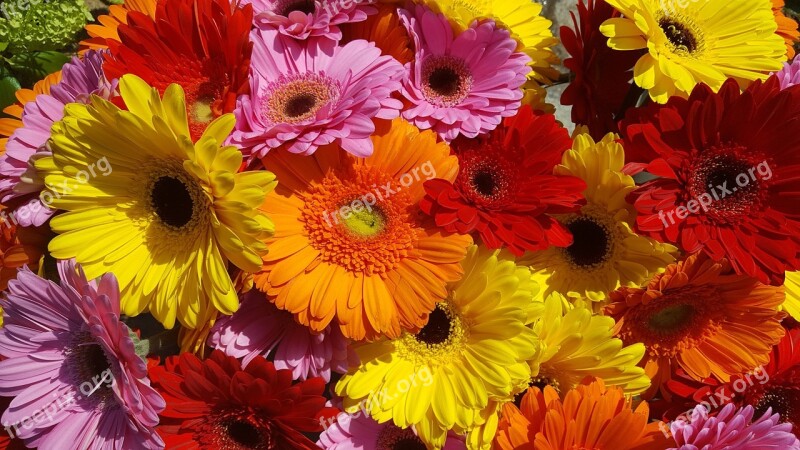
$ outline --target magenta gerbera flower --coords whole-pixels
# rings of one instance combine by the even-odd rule
[[[6,298],[0,300],[4,313],[4,324],[0,332],[0,355],[8,359],[0,361],[0,395],[14,398],[2,416],[2,425],[26,441],[26,445],[44,450],[70,448],[93,449],[163,449],[164,443],[153,428],[158,422],[158,413],[165,408],[165,400],[150,386],[145,361],[136,354],[129,328],[120,321],[119,290],[116,278],[111,274],[104,275],[97,281],[87,281],[82,269],[73,262],[61,261],[59,265],[60,285],[36,276],[26,268],[21,269],[16,280],[10,281]]]
[[[378,11],[368,4],[376,0],[319,1],[309,0],[244,0],[243,3],[252,3],[255,13],[254,22],[259,25],[275,26],[282,34],[298,39],[307,39],[311,37],[323,36],[330,39],[341,40],[342,33],[338,25],[348,23],[364,21],[370,15]]]
[[[405,65],[408,73],[402,93],[412,105],[402,112],[403,117],[422,129],[432,129],[449,142],[460,135],[472,137],[495,129],[504,117],[513,116],[521,105],[522,87],[530,70],[528,55],[516,51],[518,44],[506,29],[499,27],[491,20],[477,21],[464,31],[456,34],[447,18],[420,4],[410,10],[401,10],[401,19],[413,38],[416,50],[415,60]]]
[[[751,405],[737,410],[733,403],[727,405],[715,416],[711,417],[704,406],[700,405],[696,406],[689,421],[680,419],[672,422],[670,428],[677,445],[669,450],[723,450],[746,449],[771,449],[794,450],[800,449],[800,442],[792,432],[792,425],[788,423],[779,423],[779,414],[771,414],[771,408],[760,418],[753,420],[754,410]]]
[[[320,435],[317,445],[326,450],[349,450],[423,449],[427,447],[411,428],[403,429],[398,427],[391,421],[380,424],[360,410],[353,414],[341,413],[337,416],[328,420],[324,425],[325,431]],[[463,438],[450,431],[442,450],[462,450],[467,449]]]
[[[800,58],[798,58],[793,61],[784,63],[784,66],[781,70],[774,74],[779,80],[781,90],[786,89],[792,86],[800,84]]]
[[[331,378],[331,372],[345,373],[350,365],[358,365],[358,359],[354,352],[348,345],[348,339],[343,336],[338,326],[328,327],[321,333],[315,334],[307,327],[299,324],[295,321],[292,314],[278,309],[260,291],[253,289],[242,296],[239,310],[234,315],[221,318],[214,326],[209,336],[208,345],[237,358],[243,358],[242,364],[245,368],[250,361],[259,356],[267,356],[274,351],[273,359],[276,369],[292,369],[293,379],[304,380],[315,377],[322,377],[327,383]]]
[[[254,44],[251,66],[251,93],[239,98],[235,112],[237,120],[230,142],[243,148],[244,156],[263,157],[268,151],[282,146],[292,153],[312,154],[321,146],[336,142],[345,150],[359,157],[371,156],[373,148],[370,136],[375,130],[374,118],[392,119],[398,116],[403,103],[389,96],[400,88],[404,68],[393,57],[381,55],[381,51],[372,43],[360,39],[339,47],[334,40],[319,38],[300,41],[282,36],[275,28],[253,30],[252,37]]]
[[[42,202],[39,196],[44,187],[44,181],[36,172],[32,165],[35,160],[51,154],[45,145],[49,138],[52,125],[63,118],[65,104],[88,101],[90,94],[97,94],[107,99],[115,91],[116,83],[106,80],[102,72],[102,52],[89,51],[82,60],[76,57],[62,67],[62,80],[51,87],[50,95],[40,95],[33,101],[26,104],[22,117],[23,126],[15,131],[8,140],[5,154],[0,157],[0,201],[15,206],[15,218],[21,226],[39,226],[46,222],[55,212]]]

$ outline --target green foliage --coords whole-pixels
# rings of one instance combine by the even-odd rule
[[[6,0],[2,2],[2,14],[0,14],[0,42],[8,45],[6,50],[14,54],[41,51],[48,51],[60,49],[73,41],[75,36],[92,17],[83,0]]]

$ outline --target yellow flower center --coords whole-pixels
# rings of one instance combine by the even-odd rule
[[[191,106],[191,115],[194,123],[207,124],[214,120],[215,116],[212,108],[213,98],[203,98],[194,102]]]
[[[343,224],[350,232],[359,237],[372,237],[377,235],[384,230],[386,222],[382,212],[378,209],[373,207],[368,210],[362,209],[356,212],[351,212],[343,218]]]

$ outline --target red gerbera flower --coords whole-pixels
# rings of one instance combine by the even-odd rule
[[[766,81],[753,83],[743,94],[734,79],[726,82],[717,95],[706,85],[698,85],[688,99],[673,97],[664,105],[653,105],[630,114],[621,125],[626,153],[636,170],[645,169],[658,178],[646,183],[630,195],[638,212],[637,230],[664,242],[676,243],[687,252],[703,251],[717,261],[727,258],[737,273],[750,275],[765,283],[782,284],[785,271],[800,269],[800,141],[796,126],[800,118],[800,87],[780,90],[778,79],[773,77]]]
[[[629,51],[612,50],[607,44],[608,38],[598,31],[600,26],[605,20],[622,15],[603,0],[588,0],[587,4],[580,0],[577,5],[579,21],[571,12],[574,29],[564,26],[559,30],[563,44],[571,57],[564,61],[564,65],[573,72],[573,78],[561,97],[561,104],[573,106],[571,116],[574,123],[586,125],[589,129],[590,134],[595,140],[599,140],[608,133],[618,131],[615,117],[621,117],[627,107],[633,106],[641,90],[632,89],[632,69],[645,50]]]
[[[572,244],[572,236],[566,228],[548,214],[561,214],[575,211],[580,207],[585,183],[577,177],[552,175],[554,166],[561,162],[562,154],[571,147],[571,140],[566,130],[557,124],[553,115],[539,113],[526,106],[514,117],[506,119],[502,125],[492,132],[474,139],[460,138],[451,143],[459,161],[459,174],[453,183],[438,178],[424,183],[426,194],[419,207],[435,219],[436,224],[449,232],[464,234],[477,232],[487,247],[494,249],[506,246],[517,256],[528,250],[540,250],[552,245],[563,247]]]
[[[248,73],[252,44],[249,38],[253,13],[251,4],[239,8],[237,1],[223,0],[175,0],[158,3],[154,19],[147,15],[136,11],[130,11],[127,16],[128,23],[119,26],[120,42],[108,40],[110,52],[104,65],[105,74],[111,80],[129,72],[135,74],[163,93],[170,84],[177,83],[185,90],[190,129],[195,140],[201,135],[206,125],[221,114],[233,111],[237,96],[249,90]]]
[[[158,429],[168,448],[226,449],[233,450],[257,449],[270,450],[311,449],[318,448],[302,432],[321,432],[323,421],[338,414],[336,409],[325,406],[326,400],[322,395],[325,388],[324,379],[317,377],[293,384],[291,370],[276,370],[272,363],[260,357],[253,359],[243,370],[239,361],[216,350],[204,361],[189,353],[167,359],[166,365],[151,368],[151,378],[167,403]]]

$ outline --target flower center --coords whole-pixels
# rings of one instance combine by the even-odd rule
[[[473,175],[472,182],[477,192],[484,196],[489,197],[493,196],[499,186],[493,174],[487,170],[481,170]]]
[[[191,107],[191,117],[194,123],[201,124],[209,124],[215,117],[212,107],[215,98],[208,97],[204,97],[192,103]]]
[[[241,420],[236,420],[226,425],[228,435],[232,440],[244,447],[249,448],[257,448],[264,443],[264,437],[258,429],[249,422]]]
[[[82,397],[90,399],[95,404],[101,404],[113,398],[113,391],[111,387],[113,376],[110,362],[107,354],[103,347],[97,342],[90,332],[86,331],[76,334],[68,351],[65,367],[70,370],[75,387],[80,391]]]
[[[612,243],[611,232],[606,225],[601,223],[593,218],[584,216],[579,216],[565,224],[573,236],[573,243],[568,247],[562,250],[573,264],[585,268],[597,266],[607,261],[611,253]]]
[[[161,176],[153,184],[150,195],[153,209],[160,220],[171,227],[180,228],[189,223],[194,213],[194,202],[188,188],[180,179],[169,176]]]
[[[343,224],[354,236],[358,237],[367,238],[376,236],[384,230],[386,225],[386,220],[380,209],[371,206],[370,209],[362,209],[358,211],[352,211],[343,218]]]
[[[461,193],[471,202],[476,205],[494,208],[500,208],[515,200],[515,181],[517,177],[517,168],[505,158],[496,156],[500,150],[493,148],[496,144],[488,140],[480,139],[471,140],[457,139],[451,144],[458,157],[460,169],[454,184]],[[502,152],[511,151],[503,147]]]
[[[426,450],[426,446],[414,433],[411,428],[402,429],[392,424],[387,424],[378,434],[375,450]]]
[[[676,50],[684,52],[691,53],[697,49],[698,45],[696,37],[688,27],[671,17],[664,17],[659,22],[659,26],[665,34],[669,42],[673,45]]]
[[[417,333],[416,338],[419,341],[431,345],[436,345],[446,342],[450,336],[452,325],[451,319],[445,310],[437,306],[430,314],[427,324]]]
[[[395,342],[400,356],[415,363],[436,365],[445,364],[458,357],[466,342],[469,333],[467,325],[448,301],[437,303],[435,309],[430,313],[427,324],[416,334],[405,333],[401,339]]]
[[[301,12],[307,15],[315,12],[316,8],[315,2],[312,0],[280,0],[275,8],[275,13],[282,16],[287,17],[293,12]]]
[[[771,408],[772,414],[779,413],[781,422],[789,422],[796,426],[800,417],[800,409],[797,408],[800,406],[800,388],[775,386],[767,389],[763,394],[754,407],[755,409],[755,417],[759,417],[766,413],[767,409]]]
[[[679,304],[672,306],[666,307],[661,310],[654,313],[650,318],[648,324],[651,329],[657,332],[668,332],[679,329],[681,326],[685,326],[696,311],[692,305],[686,304]]]
[[[422,92],[426,99],[431,103],[438,106],[448,107],[455,106],[465,99],[471,90],[473,79],[471,72],[465,62],[459,58],[443,55],[428,57],[423,63],[422,72],[423,83]]]
[[[293,75],[283,75],[277,80],[269,84],[262,108],[262,116],[273,123],[279,123],[298,124],[315,116],[318,111],[326,105],[338,99],[339,91],[335,83],[331,80],[319,74],[306,73]]]
[[[242,409],[240,410],[227,410],[215,413],[208,420],[197,424],[193,429],[195,438],[202,448],[213,448],[221,450],[269,450],[282,448],[287,445],[278,433],[273,433],[272,424],[263,412]]]

